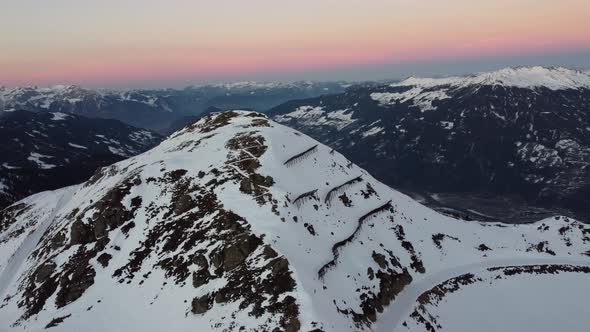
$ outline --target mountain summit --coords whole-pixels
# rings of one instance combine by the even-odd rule
[[[588,326],[590,315],[584,315],[589,268],[590,227],[562,216],[527,225],[509,226],[498,223],[465,222],[440,215],[382,184],[335,151],[298,132],[278,124],[257,113],[236,111],[211,114],[178,132],[152,150],[100,170],[85,184],[32,196],[9,207],[0,214],[0,329],[6,331],[51,329],[57,331],[374,331],[409,330],[413,331],[470,330],[489,307],[501,305],[508,311],[499,324],[507,325],[534,314],[538,307],[538,296],[528,296],[542,288],[550,295],[562,292],[543,305],[547,312],[557,312],[559,319],[529,321],[530,326],[558,327],[567,322],[575,328]],[[491,295],[509,290],[521,301],[499,304]],[[461,312],[477,305],[484,310],[463,320]],[[567,318],[577,314],[575,323]]]

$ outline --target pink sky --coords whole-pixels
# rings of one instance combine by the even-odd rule
[[[148,81],[215,81],[238,77],[257,78],[269,73],[282,73],[288,79],[289,73],[391,63],[410,63],[497,56],[509,56],[567,52],[590,48],[590,0],[505,0],[483,1],[451,0],[301,0],[297,1],[255,0],[175,0],[167,1],[145,0],[107,0],[99,1],[61,0],[43,1],[31,0],[11,1],[3,1],[0,17],[0,85],[75,83],[90,85]]]

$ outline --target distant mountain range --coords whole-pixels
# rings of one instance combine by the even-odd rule
[[[61,112],[78,114],[89,117],[116,119],[131,125],[167,133],[180,128],[172,127],[179,119],[197,115],[211,107],[226,109],[244,108],[264,111],[289,100],[313,97],[325,94],[343,92],[347,84],[340,82],[318,82],[272,83],[243,82],[239,83],[197,86],[184,89],[109,91],[105,90],[90,90],[75,86],[55,86],[47,88],[29,87],[22,87],[10,89],[0,87],[0,117],[3,111],[24,110],[36,112]]]
[[[15,111],[5,113],[0,119],[0,202],[0,209],[22,198],[41,191],[55,189],[85,181],[99,168],[143,152],[153,147],[162,140],[161,136],[148,130],[135,128],[115,120],[93,119],[67,113]]]
[[[409,78],[396,84],[356,86],[350,88],[344,93],[288,102],[269,111],[274,120],[297,129],[340,151],[380,180],[391,186],[402,189],[434,207],[468,218],[498,220],[533,220],[556,213],[571,213],[581,218],[590,217],[590,73],[563,68],[521,67],[462,77],[440,78]]]
[[[258,113],[238,111],[210,114],[174,134],[149,151],[97,171],[86,183],[28,197],[0,212],[0,331],[117,331],[314,332],[469,331],[488,332],[517,330],[524,331],[585,331],[590,324],[587,305],[590,276],[590,226],[560,215],[522,226],[459,220],[437,213],[380,182],[338,152],[293,129],[281,125]],[[340,125],[348,113],[335,113]],[[363,131],[379,134],[374,126]]]

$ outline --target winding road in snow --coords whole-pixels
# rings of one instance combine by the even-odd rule
[[[458,266],[428,274],[422,278],[414,281],[404,289],[390,306],[386,308],[384,312],[378,320],[374,328],[374,332],[391,332],[396,330],[404,320],[408,318],[413,311],[418,298],[421,294],[450,279],[456,277],[469,273],[474,273],[496,267],[520,266],[541,265],[545,264],[560,265],[590,266],[590,260],[585,261],[581,258],[577,259],[565,258],[517,258],[495,259],[464,265]]]

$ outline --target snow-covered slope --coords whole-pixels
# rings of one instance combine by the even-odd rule
[[[106,105],[109,102],[121,102],[125,101],[139,103],[155,109],[159,107],[166,109],[166,105],[162,104],[164,100],[152,95],[144,94],[139,91],[130,90],[126,91],[98,91],[85,89],[81,87],[73,85],[57,85],[48,87],[18,87],[10,89],[6,88],[0,88],[0,98],[3,102],[3,111],[7,111],[25,109],[53,110],[57,108],[61,108],[61,110],[73,111],[85,103],[93,103],[95,107],[99,108]]]
[[[376,101],[385,106],[401,104],[411,101],[423,112],[438,109],[432,103],[452,97],[448,96],[455,90],[468,88],[475,89],[482,86],[529,89],[546,89],[554,91],[567,90],[590,89],[590,75],[586,72],[564,68],[528,67],[519,67],[517,68],[507,68],[492,72],[485,72],[463,77],[425,78],[410,77],[398,83],[390,84],[391,88],[408,87],[412,88],[401,92],[376,92],[370,95]]]
[[[115,119],[137,127],[146,128],[154,130],[164,128],[172,121],[183,114],[175,113],[176,106],[173,100],[167,98],[163,91],[156,93],[151,91],[133,90],[119,91],[93,90],[71,85],[59,85],[48,87],[30,87],[0,88],[0,114],[17,110],[24,110],[34,112],[50,112],[73,113],[89,117]]]
[[[590,265],[590,227],[562,217],[519,226],[456,220],[439,214],[382,184],[335,151],[298,132],[278,124],[257,113],[235,111],[209,115],[145,153],[101,170],[86,184],[28,198],[1,212],[0,220],[0,331],[38,331],[47,327],[57,331],[368,331],[375,329],[391,332],[399,322],[414,331],[431,330],[426,323],[437,317],[439,307],[427,302],[433,316],[411,315],[417,295],[452,277],[484,268],[546,264],[562,270],[565,263],[576,267],[575,278],[568,278],[569,285],[588,295],[586,266]],[[523,286],[533,279],[544,287],[559,286],[561,274],[539,277],[529,274],[512,282]],[[451,318],[454,309],[440,306],[440,310]],[[575,318],[588,325],[590,314]],[[571,320],[564,305],[562,320]],[[437,319],[442,330],[445,316]],[[401,310],[389,311],[399,303]]]
[[[416,86],[425,87],[448,86],[456,88],[474,85],[493,85],[509,87],[530,88],[547,88],[553,90],[560,90],[586,88],[590,88],[590,74],[586,71],[582,71],[559,67],[545,67],[538,66],[534,67],[527,67],[505,68],[497,71],[480,73],[463,77],[431,78],[425,78],[411,77],[399,83],[392,84],[392,86]]]

